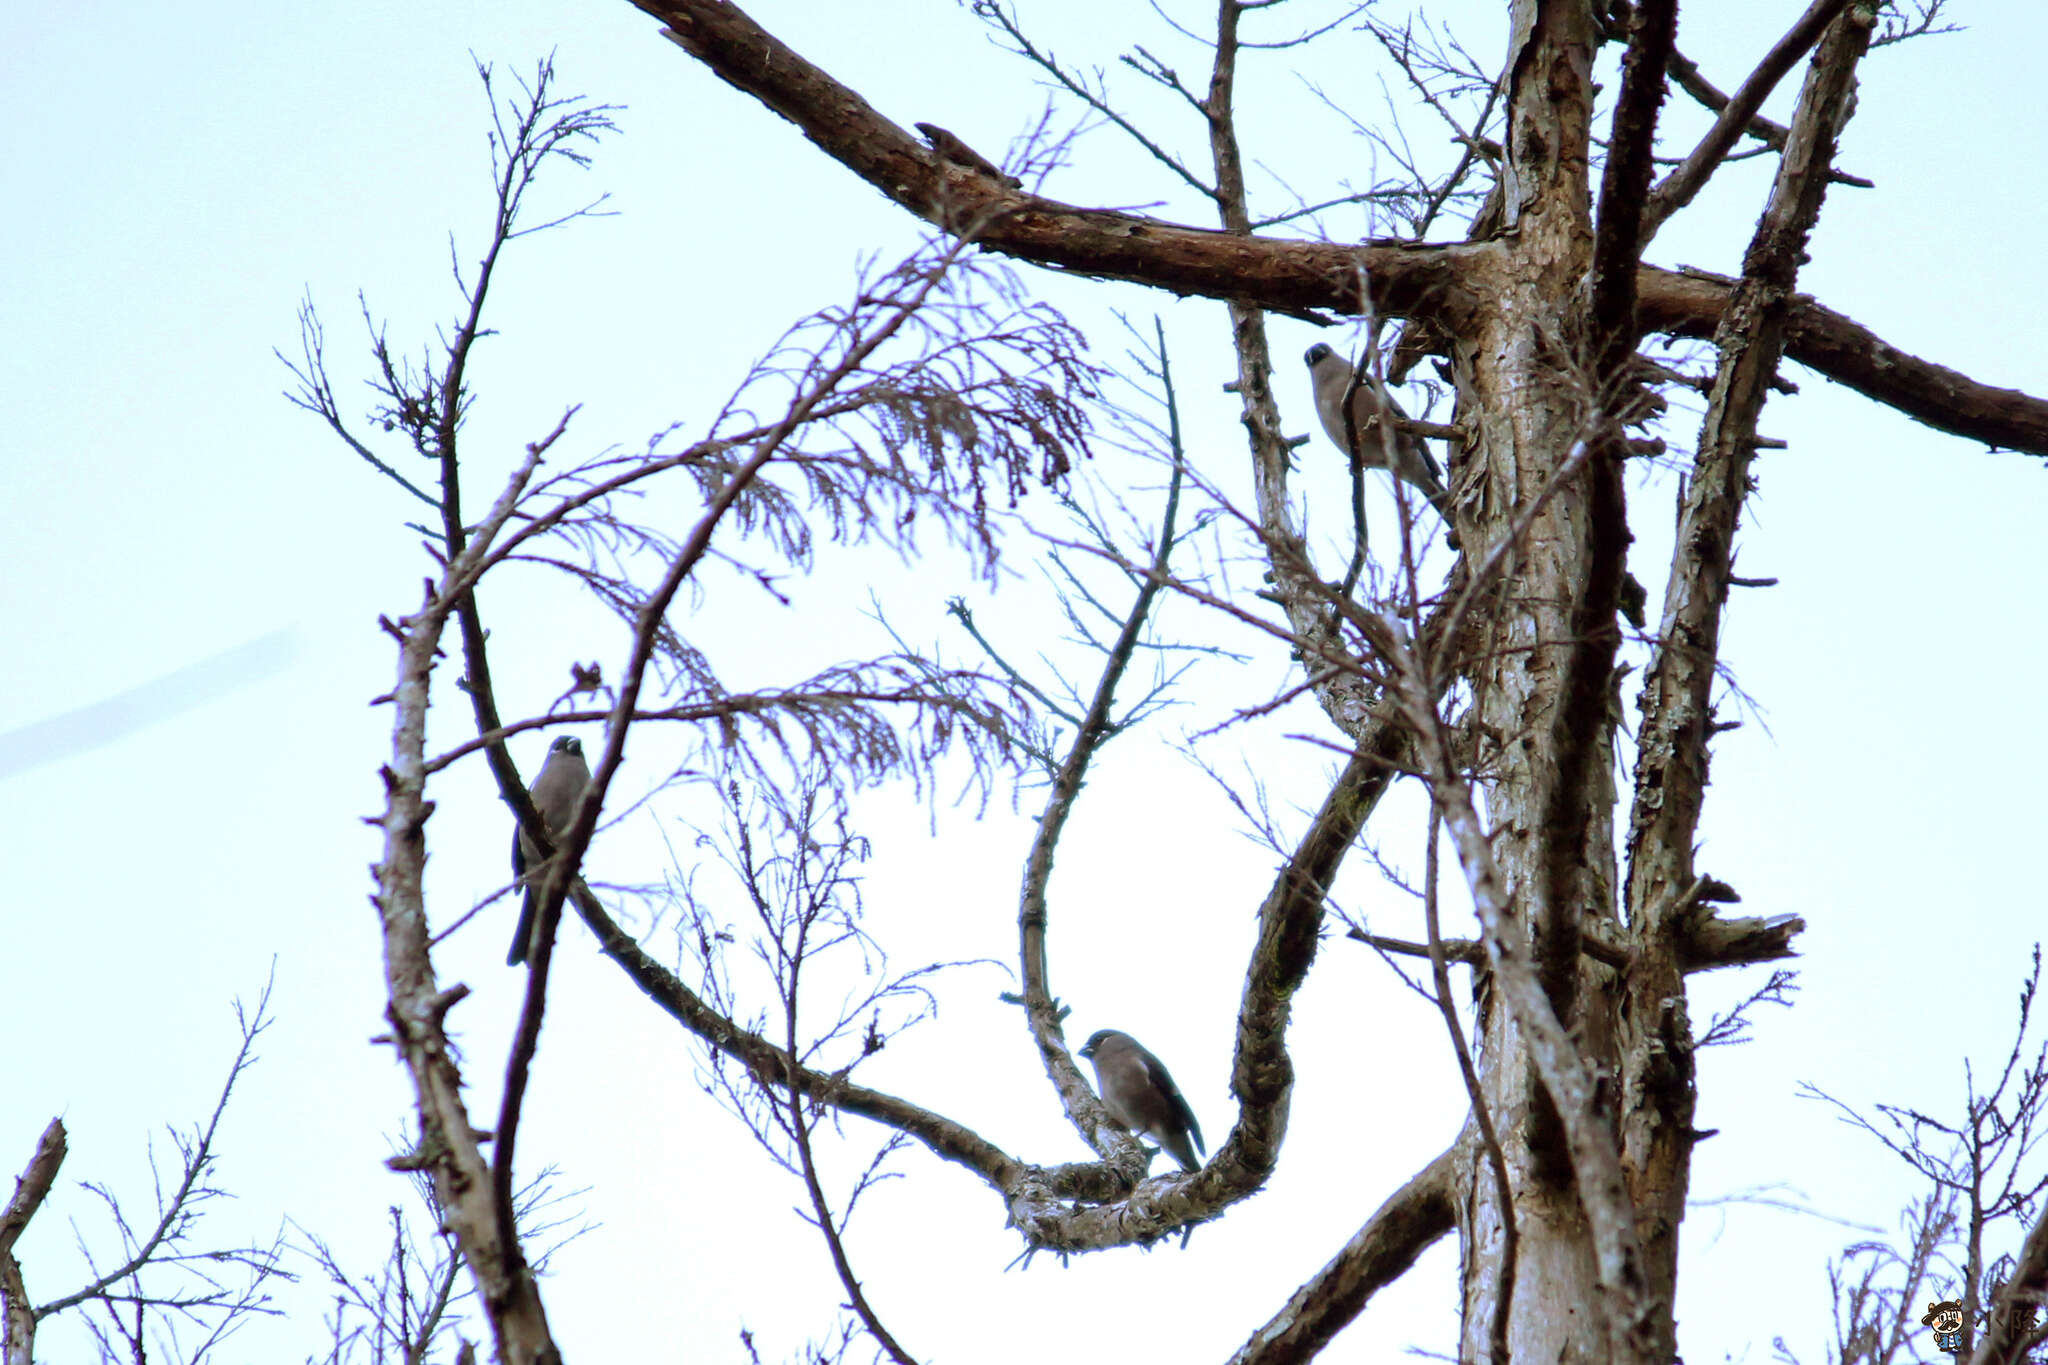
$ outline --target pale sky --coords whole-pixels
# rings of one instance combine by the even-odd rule
[[[146,1142],[208,1111],[235,1044],[231,1007],[277,966],[276,1022],[226,1119],[211,1224],[222,1241],[296,1221],[371,1270],[403,1184],[380,1166],[412,1096],[380,1033],[382,990],[369,864],[393,652],[375,620],[411,609],[430,565],[403,524],[417,508],[280,397],[301,297],[319,306],[344,399],[366,371],[356,291],[413,354],[453,309],[447,235],[472,260],[489,210],[483,105],[469,54],[512,74],[553,50],[564,89],[626,106],[591,172],[554,178],[554,203],[607,191],[618,214],[520,244],[505,266],[467,438],[474,500],[574,403],[573,452],[634,445],[673,420],[698,427],[788,321],[846,295],[858,260],[903,254],[916,225],[779,120],[704,72],[629,4],[530,3],[16,7],[0,12],[0,160],[13,209],[0,224],[0,378],[9,658],[0,686],[0,804],[15,873],[0,964],[0,1170],[18,1172],[53,1114],[71,1133],[60,1188],[17,1249],[38,1303],[86,1280],[67,1220],[107,1247],[89,1179],[147,1210]],[[1757,709],[1716,747],[1700,864],[1744,893],[1743,914],[1806,916],[1797,1007],[1758,1015],[1755,1042],[1702,1057],[1697,1198],[1781,1182],[1827,1213],[1889,1230],[1912,1187],[1898,1163],[1794,1090],[1808,1079],[1851,1101],[1955,1112],[1964,1057],[1998,1063],[2045,903],[2037,871],[2047,480],[2038,462],[1942,436],[1789,364],[1801,395],[1774,401],[1737,571],[1782,582],[1735,598],[1723,660]],[[1466,1106],[1438,1020],[1367,951],[1333,938],[1296,1005],[1297,1087],[1287,1150],[1270,1188],[1177,1248],[1009,1266],[1021,1246],[980,1182],[913,1151],[854,1222],[849,1246],[880,1312],[926,1361],[1226,1357],[1458,1128]],[[791,1181],[696,1086],[699,1049],[625,985],[578,925],[565,930],[521,1158],[558,1164],[597,1228],[561,1255],[543,1293],[567,1354],[739,1361],[742,1325],[772,1362],[829,1330],[840,1291]],[[1800,284],[1898,346],[1991,383],[2047,393],[2038,253],[2048,11],[2014,0],[1959,8],[1966,31],[1873,54],[1841,159],[1878,188],[1833,191]],[[1166,1058],[1215,1146],[1230,1130],[1229,1050],[1252,917],[1273,865],[1175,745],[1287,683],[1285,653],[1177,604],[1167,624],[1256,654],[1198,675],[1182,708],[1109,750],[1054,882],[1054,990],[1074,1008],[1069,1037],[1121,1026]],[[706,597],[690,621],[742,683],[889,648],[864,611],[870,585],[906,639],[972,655],[942,609],[959,592],[1022,659],[1058,649],[1049,595],[1020,530],[1011,577],[991,596],[942,550],[915,572],[841,555],[784,610],[757,593]],[[964,5],[753,5],[751,14],[899,122],[939,121],[997,157],[1045,100],[1029,68],[996,52]],[[1039,792],[931,815],[889,790],[863,809],[876,849],[863,894],[896,962],[1015,957],[1015,889]],[[1701,1208],[1685,1228],[1679,1343],[1690,1362],[1768,1358],[1773,1336],[1818,1362],[1828,1317],[1825,1258],[1861,1233],[1777,1210]],[[1037,1068],[1002,966],[944,977],[940,1012],[862,1072],[1040,1162],[1085,1156]],[[1019,271],[1120,363],[1126,343],[1107,310],[1166,319],[1196,466],[1231,491],[1246,487],[1222,305]],[[507,710],[543,707],[573,659],[623,660],[623,633],[533,574],[487,594]],[[501,965],[512,907],[501,901],[436,954],[442,978],[475,991],[457,1011],[476,1113],[491,1114],[522,977]],[[475,761],[436,786],[429,888],[442,921],[503,886],[510,821]],[[1362,180],[1368,153],[1273,59],[1244,78],[1250,153],[1308,188],[1333,160]],[[1328,1350],[1333,1363],[1454,1342],[1456,1259],[1447,1239]],[[1257,771],[1292,830],[1331,768],[1311,709],[1200,740],[1216,768]],[[1112,130],[1093,131],[1047,187],[1057,198],[1209,221]],[[1656,263],[1734,270],[1769,173],[1761,160],[1731,170],[1653,246]],[[1033,4],[1026,19],[1076,65],[1109,66],[1133,41],[1204,70],[1141,6]],[[1729,88],[1802,6],[1758,1],[1689,9],[1680,46]],[[286,1360],[322,1350],[323,1287],[305,1278],[225,1358]],[[680,828],[655,807],[606,830],[590,854],[595,876],[658,877]],[[1633,569],[1659,598],[1675,480],[1632,480]],[[1366,38],[1336,33],[1314,72],[1366,119],[1386,111]],[[1413,903],[1353,865],[1337,895],[1387,934],[1420,936]],[[1271,327],[1290,432],[1314,426],[1296,356],[1316,329],[1280,318]],[[1420,867],[1419,793],[1401,790],[1370,831],[1391,861]],[[1343,480],[1334,459],[1303,477],[1312,526],[1337,543]],[[1442,11],[1489,62],[1505,43],[1493,5]],[[1762,980],[1755,971],[1695,980],[1695,1026]],[[1142,491],[1154,478],[1105,446],[1086,478]],[[42,1336],[45,1360],[90,1358],[75,1321]],[[877,1135],[849,1119],[837,1165],[857,1170]],[[459,740],[467,712],[448,691],[437,739]],[[1674,99],[1674,147],[1700,120]]]

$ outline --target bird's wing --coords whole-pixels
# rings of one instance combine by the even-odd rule
[[[1400,446],[1416,454],[1440,488],[1443,480],[1443,471],[1437,460],[1431,453],[1427,442],[1412,432],[1398,431],[1395,437]],[[1391,418],[1403,421],[1411,420],[1390,389],[1385,391],[1385,408]]]
[[[1426,442],[1419,437],[1411,437],[1416,451],[1438,485],[1442,486],[1443,471],[1439,463],[1431,453]]]
[[[1196,1152],[1205,1153],[1205,1148],[1197,1121],[1188,1103],[1162,1063],[1147,1050],[1138,1046],[1140,1057],[1150,1079],[1167,1101],[1172,1117],[1191,1136]]]
[[[1189,1105],[1178,1089],[1169,1079],[1167,1083],[1169,1098],[1178,1119],[1188,1134],[1197,1153],[1206,1156],[1206,1150],[1198,1122]]]

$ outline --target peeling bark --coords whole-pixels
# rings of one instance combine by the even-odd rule
[[[1641,1343],[1634,1254],[1618,1213],[1593,1211],[1588,1192],[1607,1205],[1620,1161],[1602,1116],[1610,1102],[1593,1078],[1612,1064],[1599,996],[1582,990],[1581,921],[1613,916],[1613,858],[1599,802],[1611,732],[1605,689],[1618,639],[1614,616],[1627,539],[1618,463],[1604,447],[1618,425],[1602,413],[1605,385],[1592,317],[1561,312],[1595,267],[1588,169],[1594,29],[1588,7],[1521,1],[1514,12],[1520,43],[1511,66],[1505,207],[1516,232],[1483,291],[1495,301],[1478,328],[1459,337],[1478,434],[1465,459],[1483,471],[1482,544],[1519,530],[1507,599],[1487,619],[1489,634],[1473,680],[1482,726],[1505,739],[1491,772],[1486,795],[1501,921],[1527,938],[1544,1005],[1520,997],[1513,952],[1487,924],[1498,1005],[1480,1020],[1481,1075],[1515,1190],[1513,1211],[1500,1208],[1491,1180],[1474,1180],[1465,1221],[1461,1359],[1485,1359],[1499,1288],[1495,1229],[1511,1216],[1521,1234],[1506,1333],[1512,1360],[1626,1359]],[[1445,809],[1470,879],[1481,850]],[[1583,1077],[1574,1075],[1550,1029],[1575,1032]],[[1566,463],[1581,445],[1585,455],[1574,473]]]

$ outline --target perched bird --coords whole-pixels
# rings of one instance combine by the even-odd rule
[[[1132,1132],[1150,1135],[1189,1172],[1201,1168],[1197,1153],[1205,1151],[1197,1119],[1163,1064],[1132,1037],[1115,1029],[1094,1032],[1078,1053],[1091,1062],[1096,1074],[1098,1091],[1111,1117]]]
[[[1382,408],[1371,382],[1360,382],[1353,393],[1352,412],[1362,466],[1387,469],[1422,492],[1448,524],[1455,524],[1439,467],[1421,440],[1412,433],[1381,424]],[[1350,450],[1343,410],[1344,395],[1352,385],[1353,367],[1327,344],[1317,343],[1303,357],[1311,373],[1316,409],[1325,431],[1340,450]],[[1407,416],[1389,394],[1385,409],[1394,419]]]
[[[544,764],[531,786],[531,799],[554,837],[566,831],[590,778],[580,740],[571,736],[557,736],[550,745]],[[526,886],[521,913],[507,959],[508,966],[526,962],[538,910],[536,885]],[[530,865],[539,864],[540,852],[523,829],[516,829],[511,858],[515,879],[523,880]]]

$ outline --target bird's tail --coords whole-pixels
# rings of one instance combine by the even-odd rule
[[[533,931],[536,912],[536,897],[530,886],[523,895],[521,911],[513,940],[508,951],[507,966],[515,966],[526,962],[531,935]]]

